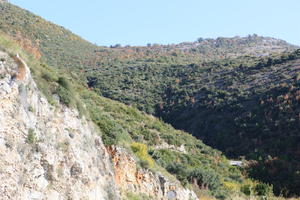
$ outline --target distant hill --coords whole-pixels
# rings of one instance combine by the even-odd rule
[[[265,56],[271,53],[278,53],[295,49],[297,46],[289,44],[282,40],[269,37],[262,37],[255,34],[246,37],[240,37],[238,36],[231,38],[220,37],[215,39],[204,39],[200,38],[195,42],[185,42],[178,44],[163,45],[155,44],[148,44],[147,47],[118,47],[112,46],[112,48],[116,48],[120,51],[124,51],[125,54],[138,56],[139,55],[145,57],[148,55],[151,56],[157,55],[164,56],[187,56],[190,60],[185,61],[205,61],[213,59],[220,59],[226,58],[237,57],[242,55],[261,56]],[[135,48],[139,48],[138,52],[134,52]],[[129,52],[128,49],[134,50]]]

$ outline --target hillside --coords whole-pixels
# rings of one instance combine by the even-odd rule
[[[51,105],[56,106],[60,104],[79,110],[79,116],[85,116],[95,123],[101,134],[103,141],[117,164],[121,157],[135,158],[138,168],[153,172],[158,172],[171,180],[179,180],[181,185],[191,189],[200,197],[207,196],[222,199],[237,196],[244,199],[246,195],[270,195],[270,186],[247,179],[238,168],[229,166],[228,160],[220,152],[209,147],[186,132],[176,130],[172,127],[185,130],[233,158],[241,156],[255,160],[248,171],[252,176],[273,184],[275,192],[288,196],[299,195],[299,163],[298,82],[299,50],[294,51],[297,47],[278,39],[256,36],[209,39],[199,39],[195,42],[172,45],[149,45],[145,47],[122,47],[118,45],[110,47],[98,47],[64,29],[9,3],[0,2],[0,21],[1,47],[13,55],[19,51],[29,64],[38,87]],[[145,192],[145,190],[127,191],[129,187],[125,180],[125,194]],[[144,112],[155,115],[171,125],[167,124]],[[127,163],[124,168],[136,168]],[[118,148],[124,148],[125,152],[119,153]],[[123,177],[122,172],[115,177]],[[119,103],[112,100],[117,100],[126,104]],[[123,166],[115,168],[116,172]]]
[[[214,83],[207,83],[186,98],[178,88],[170,89],[169,97],[175,102],[173,105],[167,97],[167,103],[162,108],[160,112],[163,119],[172,124],[177,128],[185,130],[202,139],[206,143],[222,151],[230,157],[246,156],[247,159],[252,159],[259,161],[259,165],[266,165],[265,168],[258,167],[253,175],[273,184],[276,194],[282,193],[292,195],[299,194],[299,164],[299,96],[299,60],[300,52],[299,50],[286,57],[281,57],[273,62],[260,62],[251,67],[243,68],[238,68],[227,71],[226,76],[222,72],[222,77],[212,79]],[[187,99],[193,99],[193,102]]]
[[[0,182],[6,189],[0,191],[6,199],[17,198],[76,198],[99,199],[101,194],[106,199],[118,199],[119,194],[125,199],[169,199],[169,195],[174,196],[178,199],[197,199],[196,194],[200,198],[212,198],[224,199],[236,197],[243,199],[250,195],[256,199],[256,195],[267,196],[272,196],[271,186],[247,179],[238,168],[230,166],[228,160],[220,152],[205,145],[199,140],[184,132],[176,130],[169,125],[132,107],[101,97],[79,84],[67,73],[63,74],[34,58],[33,54],[21,48],[18,43],[6,35],[0,34],[1,59],[0,66],[1,78],[0,120],[1,124],[0,134],[3,139],[1,143],[2,169],[7,169]],[[16,172],[12,178],[9,170]],[[96,176],[99,170],[101,176]],[[16,53],[21,56],[15,58]]]
[[[133,105],[146,112],[155,114],[178,129],[184,130],[203,140],[207,144],[212,146],[222,151],[231,158],[238,158],[242,156],[262,162],[275,159],[285,163],[278,169],[274,169],[270,176],[265,172],[254,176],[273,184],[277,195],[281,192],[288,195],[298,194],[299,182],[299,176],[297,172],[299,168],[299,123],[297,93],[298,89],[299,59],[299,50],[292,53],[281,54],[270,57],[260,58],[245,56],[233,59],[225,59],[201,63],[185,65],[149,64],[133,64],[129,66],[122,66],[111,68],[103,68],[88,75],[88,84],[96,90],[99,94]],[[282,168],[287,172],[283,176],[281,172]],[[270,166],[265,170],[271,170]]]

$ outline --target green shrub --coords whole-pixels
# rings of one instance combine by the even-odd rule
[[[28,109],[29,112],[35,112],[34,108],[31,106],[29,106]]]
[[[220,176],[213,170],[201,168],[196,168],[190,173],[189,178],[197,181],[198,185],[204,188],[208,188],[212,191],[217,191],[221,186],[222,185]]]
[[[52,72],[51,72],[48,70],[43,70],[42,73],[42,78],[46,80],[46,81],[53,82],[57,81],[57,79],[56,75]]]
[[[249,184],[244,184],[246,185],[242,185],[240,189],[242,193],[243,193],[248,196],[252,195],[251,194],[251,185]]]
[[[150,131],[150,130],[143,127],[141,131],[140,132],[143,136],[144,139],[151,145],[157,145],[161,142],[159,140],[159,135],[155,132],[154,131]]]
[[[70,91],[72,90],[72,88],[70,82],[64,77],[59,77],[58,81],[57,81],[61,86]]]
[[[170,171],[170,173],[175,175],[178,180],[182,183],[182,185],[186,186],[188,183],[188,177],[190,173],[190,172],[184,165],[177,163],[172,163],[170,164],[169,164],[166,168],[169,173]]]
[[[273,194],[273,187],[270,185],[263,183],[259,183],[255,186],[254,190],[255,194],[261,196],[269,196]]]
[[[76,103],[76,107],[79,113],[79,116],[82,117],[83,115],[87,116],[87,114],[86,110],[83,106],[82,104],[84,104],[82,102],[78,101]]]
[[[150,197],[145,194],[140,194],[140,193],[138,194],[130,192],[126,193],[126,200],[149,200],[154,199]]]
[[[162,135],[161,138],[165,140],[165,142],[169,144],[170,145],[180,146],[182,144],[179,140],[179,138],[177,138],[175,134],[173,135],[169,135],[169,134],[167,135]]]
[[[31,127],[28,131],[28,133],[26,141],[28,144],[32,144],[36,142],[36,135],[33,129]]]
[[[69,107],[72,107],[74,104],[74,97],[72,93],[68,90],[65,88],[61,86],[59,86],[56,91],[59,97],[60,97],[60,101],[64,104]]]

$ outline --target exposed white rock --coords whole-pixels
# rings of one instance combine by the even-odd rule
[[[0,70],[2,75],[0,79],[0,195],[1,199],[20,199],[24,200],[29,199],[101,199],[118,199],[118,191],[114,184],[113,172],[109,158],[101,139],[94,129],[93,124],[79,117],[78,112],[63,106],[53,109],[42,96],[30,75],[28,68],[26,69],[27,73],[24,80],[14,80],[11,75],[17,73],[17,66],[9,56],[1,52],[1,56],[10,62],[0,63]],[[29,132],[33,133],[36,141],[32,143],[26,142]],[[28,109],[29,105],[34,111]],[[73,134],[72,139],[69,134]]]
[[[166,142],[163,143],[157,146],[155,146],[155,149],[168,149],[174,151],[180,152],[183,153],[187,153],[185,149],[185,147],[183,143],[180,147],[178,147],[174,145],[167,144]]]

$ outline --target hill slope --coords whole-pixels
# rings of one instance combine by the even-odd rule
[[[94,198],[97,192],[106,191],[103,195],[110,199],[118,199],[114,185],[118,187],[124,199],[136,198],[145,199],[158,198],[167,199],[168,195],[175,196],[179,199],[187,199],[187,195],[196,200],[195,192],[200,198],[205,197],[222,199],[235,197],[246,198],[247,190],[252,191],[251,195],[271,195],[270,186],[246,179],[236,167],[230,166],[228,160],[219,152],[205,145],[201,141],[182,131],[176,130],[169,125],[132,107],[101,97],[81,85],[68,74],[62,74],[38,60],[31,54],[23,49],[8,36],[0,33],[0,42],[1,54],[0,62],[1,70],[0,82],[1,104],[0,121],[5,127],[1,126],[0,133],[4,140],[1,144],[1,148],[5,154],[1,154],[4,160],[8,159],[8,155],[15,155],[21,159],[21,163],[14,160],[3,163],[2,169],[14,166],[20,173],[15,174],[16,179],[21,178],[24,184],[20,184],[6,174],[7,178],[3,178],[0,182],[10,187],[10,191],[1,191],[5,195],[20,195],[28,195],[36,198],[49,197],[53,198],[66,197],[82,197],[90,199]],[[24,170],[31,167],[44,169],[40,171],[41,176],[36,176],[35,172]],[[101,177],[94,180],[96,171],[100,170]],[[37,86],[33,81],[27,67],[28,63]],[[110,170],[112,164],[115,169],[114,179]],[[98,135],[101,135],[107,150],[104,148]],[[17,147],[24,147],[27,152],[19,151]],[[113,163],[109,162],[107,151],[110,155]],[[259,192],[261,187],[265,188],[263,193]],[[82,191],[79,196],[78,191],[77,186]],[[12,56],[18,53],[20,58]],[[56,155],[54,161],[50,155]],[[36,184],[45,188],[36,188]],[[14,130],[13,134],[7,130]],[[19,69],[25,67],[25,71]],[[30,189],[29,185],[36,189]],[[16,63],[15,59],[21,61]],[[14,77],[23,77],[19,79]]]
[[[292,134],[281,144],[277,137],[275,146],[289,153],[286,159],[272,148],[273,142],[266,138],[278,123],[290,119],[294,124],[284,123],[282,131],[288,126],[296,127],[294,113],[286,115],[288,111],[280,113],[272,104],[257,104],[258,99],[265,102],[270,95],[277,97],[273,92],[277,90],[284,94],[279,83],[293,84],[296,67],[289,68],[288,65],[297,66],[298,52],[279,55],[283,52],[297,48],[277,39],[259,37],[255,35],[244,38],[219,38],[215,40],[207,39],[192,43],[184,43],[176,45],[153,45],[146,47],[117,47],[111,48],[95,46],[66,30],[15,6],[1,2],[0,6],[1,16],[0,29],[14,39],[24,48],[51,66],[67,73],[74,86],[81,93],[75,98],[71,98],[73,94],[65,79],[59,79],[57,74],[53,75],[48,67],[40,68],[41,72],[37,71],[38,83],[50,102],[55,102],[54,94],[58,94],[64,104],[88,111],[89,115],[102,131],[105,144],[110,145],[115,144],[127,146],[134,141],[147,144],[152,148],[149,152],[159,165],[175,175],[184,184],[194,180],[192,174],[211,174],[212,178],[217,170],[221,171],[217,177],[228,177],[217,179],[217,184],[207,185],[215,196],[222,197],[226,192],[225,184],[220,180],[239,181],[231,176],[231,168],[219,166],[213,157],[222,160],[219,153],[207,147],[192,137],[139,112],[134,109],[98,96],[88,91],[82,85],[86,85],[91,89],[95,89],[98,94],[120,101],[161,117],[178,128],[185,129],[232,156],[246,155],[250,158],[266,161],[279,157],[280,161],[297,161],[295,144],[290,148],[286,148],[285,144],[291,142],[296,134]],[[186,155],[182,152],[157,149],[165,143],[179,147],[182,143],[191,147]],[[298,193],[293,186],[297,186],[298,182],[280,182],[275,188],[277,192],[286,187],[286,194]],[[264,118],[258,105],[266,105],[270,109],[279,112],[269,114],[278,116],[276,123]],[[179,159],[184,164],[177,166],[171,164]],[[290,168],[292,174],[297,172],[298,162],[295,168]],[[272,54],[276,54],[275,59],[263,57]],[[86,109],[80,108],[81,101],[87,105]],[[206,166],[206,162],[211,164],[198,170],[197,165]],[[261,177],[257,171],[251,171],[254,176]],[[277,180],[266,180],[272,183],[281,180],[273,177]],[[147,167],[151,161],[143,159]],[[204,146],[208,155],[202,155]],[[206,172],[207,168],[212,168],[213,172]],[[280,131],[276,135],[282,135],[286,132]],[[293,97],[297,93],[291,89]],[[254,130],[256,134],[248,137]],[[250,152],[254,147],[255,153]],[[293,177],[298,178],[296,173]]]
[[[129,66],[117,66],[110,68],[104,68],[91,72],[88,78],[89,87],[94,87],[99,94],[136,106],[140,109],[158,116],[178,129],[184,130],[203,140],[208,144],[224,152],[230,157],[236,158],[242,156],[262,162],[275,159],[283,162],[277,170],[273,169],[272,174],[260,173],[259,177],[270,183],[274,184],[276,193],[282,192],[289,195],[298,194],[299,178],[297,172],[299,168],[299,127],[298,92],[298,84],[297,77],[299,73],[299,50],[292,53],[280,54],[272,57],[260,58],[246,56],[233,59],[227,59],[195,64],[184,65],[150,64],[133,64]],[[282,167],[289,174],[289,178],[281,173]]]
[[[179,88],[171,89],[169,95],[176,104],[168,103],[161,109],[161,116],[168,122],[174,125],[174,127],[188,131],[199,138],[203,139],[205,143],[221,150],[230,157],[246,156],[249,159],[253,159],[259,161],[259,165],[253,175],[273,184],[276,194],[282,193],[292,195],[299,194],[299,161],[299,142],[300,137],[299,132],[299,76],[300,52],[299,50],[286,57],[277,58],[274,63],[270,62],[260,62],[252,67],[242,68],[236,68],[228,71],[218,78],[213,78],[213,83],[207,83],[200,89],[186,98],[185,99],[186,92],[183,96]],[[192,103],[189,99],[193,99]]]

